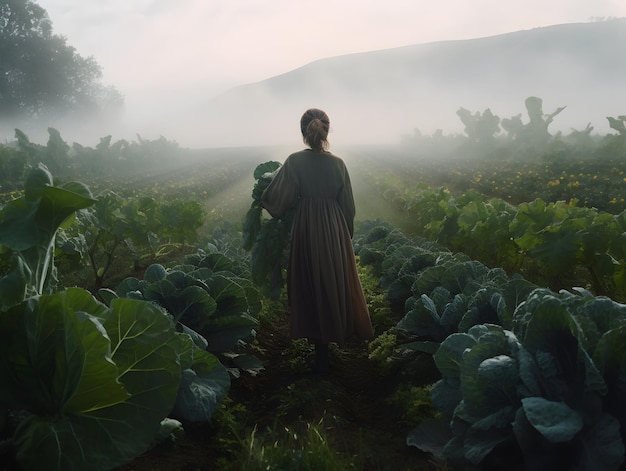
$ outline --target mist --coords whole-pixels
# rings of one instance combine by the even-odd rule
[[[201,91],[179,97],[190,104],[190,108],[178,116],[165,117],[161,128],[166,135],[189,147],[223,146],[300,145],[299,118],[308,107],[323,108],[331,118],[331,145],[394,144],[417,128],[422,135],[431,135],[439,130],[446,134],[463,134],[463,124],[455,113],[462,107],[474,113],[489,110],[502,119],[520,115],[524,122],[528,121],[524,101],[529,95],[543,99],[543,112],[548,115],[561,106],[567,107],[554,120],[549,129],[552,134],[584,130],[590,122],[595,134],[604,135],[611,132],[606,117],[623,115],[624,77],[626,73],[626,59],[622,52],[626,41],[626,19],[601,22],[560,25],[472,40],[444,41],[323,59],[260,82],[238,86],[209,99]]]
[[[596,135],[611,133],[607,118],[626,114],[623,102],[626,64],[623,48],[626,44],[626,18],[608,21],[553,26],[470,40],[444,41],[322,59],[259,82],[230,87],[225,84],[207,86],[203,83],[160,92],[149,84],[125,97],[125,110],[89,118],[82,116],[57,116],[0,128],[2,140],[12,140],[16,126],[36,142],[47,141],[47,127],[55,127],[66,141],[94,146],[104,136],[128,140],[165,138],[187,148],[259,146],[302,146],[298,120],[307,107],[323,108],[331,118],[330,146],[394,144],[417,130],[427,136],[439,131],[446,135],[463,134],[463,125],[456,113],[462,107],[473,113],[489,110],[501,119],[521,115],[523,123],[528,121],[524,100],[531,95],[542,98],[544,115],[565,106],[548,129],[553,134],[584,130],[590,122]]]

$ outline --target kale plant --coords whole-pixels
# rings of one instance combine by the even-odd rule
[[[466,332],[452,334],[443,341],[433,357],[442,377],[434,386],[431,393],[433,404],[442,414],[441,419],[425,421],[409,434],[407,443],[458,464],[469,463],[476,465],[495,460],[503,449],[513,458],[520,457],[526,470],[579,469],[585,471],[618,470],[624,461],[624,431],[626,416],[622,403],[625,392],[626,357],[620,347],[626,340],[626,307],[608,299],[552,292],[546,289],[536,289],[515,309],[512,331],[493,324],[476,325]]]
[[[253,188],[251,206],[246,215],[243,225],[243,248],[251,253],[251,278],[261,289],[268,296],[273,299],[278,298],[285,284],[284,272],[288,262],[288,251],[290,243],[290,235],[294,214],[293,210],[287,212],[283,218],[279,219],[263,217],[263,208],[261,202],[262,195],[281,165],[277,162],[271,161],[258,165],[254,172],[255,184]]]

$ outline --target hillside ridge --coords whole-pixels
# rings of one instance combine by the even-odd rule
[[[372,140],[382,138],[397,139],[401,133],[418,128],[428,135],[438,129],[450,132],[463,131],[455,112],[461,107],[481,112],[488,108],[503,119],[525,112],[523,101],[528,95],[543,98],[546,114],[561,106],[568,106],[554,125],[561,123],[562,130],[584,129],[589,121],[600,132],[607,133],[606,117],[625,114],[623,102],[626,71],[626,17],[599,22],[562,24],[472,39],[439,41],[320,59],[262,81],[236,87],[202,105],[201,119],[209,121],[215,137],[226,141],[231,136],[240,140],[243,135],[253,144],[284,143],[285,139],[278,133],[293,128],[304,108],[315,106],[327,109],[338,131],[349,140],[367,135]],[[371,129],[372,119],[377,124]]]

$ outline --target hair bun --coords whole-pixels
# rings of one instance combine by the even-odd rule
[[[330,126],[328,115],[322,110],[315,108],[311,108],[304,113],[300,122],[300,126],[304,141],[313,149],[318,150],[326,149],[328,146],[327,138]]]

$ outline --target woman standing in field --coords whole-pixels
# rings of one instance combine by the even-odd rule
[[[281,218],[291,207],[296,209],[291,236],[291,246],[287,287],[291,314],[290,331],[292,339],[305,338],[314,343],[316,352],[314,368],[321,373],[329,370],[328,346],[331,341],[341,344],[354,335],[362,339],[373,337],[373,329],[357,271],[352,242],[355,207],[349,174],[343,160],[328,151],[329,118],[323,110],[309,109],[301,116],[300,127],[304,142],[310,148],[290,154],[264,193],[262,199],[263,206],[274,218]]]

